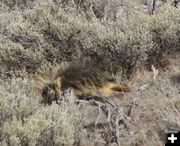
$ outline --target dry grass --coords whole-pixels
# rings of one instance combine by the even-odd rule
[[[0,145],[5,146],[72,146],[112,146],[116,145],[127,146],[164,146],[164,132],[171,130],[180,130],[180,87],[180,67],[179,63],[180,33],[180,16],[179,9],[172,6],[170,1],[162,5],[156,10],[154,15],[149,16],[142,0],[127,1],[117,0],[113,1],[109,0],[106,4],[104,0],[84,0],[80,3],[76,0],[2,0],[0,3]],[[66,92],[59,104],[54,103],[50,106],[45,106],[39,103],[39,96],[36,90],[34,90],[35,84],[34,74],[52,68],[56,68],[62,63],[65,67],[68,62],[80,57],[89,57],[99,62],[99,67],[113,74],[114,78],[117,82],[124,82],[132,87],[132,92],[124,96],[121,100],[115,99],[109,101],[101,102],[89,101],[86,103],[74,104],[74,94],[72,90]],[[159,71],[156,77],[151,69],[151,64]]]
[[[71,61],[76,58],[84,56],[89,56],[99,61],[104,70],[111,70],[113,71],[122,70],[124,74],[132,74],[137,68],[148,67],[153,64],[157,67],[162,67],[166,65],[166,59],[169,54],[172,54],[179,50],[179,13],[179,9],[173,7],[168,5],[164,5],[161,7],[156,15],[152,16],[145,14],[128,3],[123,7],[117,9],[128,9],[119,14],[120,16],[112,20],[108,18],[101,20],[101,18],[97,18],[94,20],[89,20],[86,16],[89,12],[89,8],[86,12],[82,7],[78,12],[75,8],[71,7],[67,4],[65,8],[61,5],[61,1],[56,2],[50,1],[27,1],[32,5],[19,9],[18,3],[22,1],[17,1],[17,8],[9,6],[12,3],[7,3],[7,8],[12,9],[7,12],[2,12],[0,16],[1,33],[0,48],[1,64],[2,68],[0,71],[1,73],[11,71],[26,69],[28,73],[35,73],[39,67],[42,66],[48,62],[55,63],[59,63],[63,61]],[[111,9],[106,13],[111,19],[112,18]],[[109,6],[113,11],[113,6]],[[112,12],[117,14],[119,12]]]
[[[34,81],[18,78],[5,81],[1,80],[0,93],[0,116],[0,128],[0,144],[4,146],[12,144],[15,145],[37,145],[35,144],[44,145],[53,145],[58,146],[63,144],[68,146],[73,145],[103,145],[107,144],[112,145],[120,145],[127,146],[131,145],[152,146],[164,146],[164,133],[171,130],[180,130],[180,116],[179,118],[180,111],[179,102],[180,104],[179,95],[179,83],[177,79],[177,74],[180,70],[178,69],[179,65],[175,67],[178,72],[174,72],[174,70],[163,72],[161,70],[155,80],[152,80],[153,72],[147,72],[141,73],[141,78],[135,77],[131,80],[127,82],[134,88],[130,94],[125,94],[124,98],[109,100],[116,105],[114,106],[108,103],[104,103],[96,102],[95,105],[88,101],[87,103],[83,102],[78,105],[74,103],[74,95],[71,90],[66,92],[64,99],[59,105],[54,103],[50,106],[45,106],[39,103],[39,97],[33,89]],[[114,107],[117,105],[120,111],[119,113]],[[103,112],[108,110],[108,116]]]

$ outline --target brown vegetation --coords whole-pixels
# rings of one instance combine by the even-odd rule
[[[180,14],[179,3],[173,0],[156,0],[154,12],[149,16],[147,0],[139,0],[65,0],[1,0],[0,3],[0,146],[9,146],[93,146],[164,146],[164,133],[173,130],[180,130],[180,87],[180,56]],[[114,97],[119,97],[124,96],[124,98],[108,98],[109,94],[116,93],[114,90],[118,90],[123,88],[130,89],[123,84],[131,86],[131,92],[125,93],[118,92]],[[78,65],[73,63],[76,59],[89,57],[93,65],[88,64]],[[58,104],[53,101],[51,105],[40,104],[38,99],[41,99],[41,93],[47,102],[58,99]],[[88,98],[89,94],[97,97],[102,100],[95,98]],[[77,96],[84,96],[79,100],[77,105]],[[39,76],[39,84],[37,84],[36,74]],[[41,91],[34,90],[37,86]],[[61,96],[59,91],[64,91]],[[97,86],[100,93],[97,92]]]

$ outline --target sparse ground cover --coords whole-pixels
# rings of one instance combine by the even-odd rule
[[[108,145],[137,146],[163,146],[164,142],[164,133],[169,130],[180,130],[180,48],[180,9],[173,6],[168,2],[159,7],[155,14],[151,16],[141,10],[142,1],[128,2],[124,3],[120,0],[104,2],[100,0],[91,2],[85,0],[81,2],[74,0],[65,1],[57,0],[2,0],[0,3],[0,145],[5,146],[59,146],[63,145],[67,146]],[[45,106],[39,103],[39,95],[34,88],[36,84],[33,75],[50,67],[56,68],[63,62],[67,63],[79,57],[90,57],[99,61],[99,65],[103,70],[112,72],[117,82],[126,82],[133,90],[116,103],[122,108],[124,114],[128,116],[127,120],[121,120],[122,116],[114,115],[115,118],[120,118],[115,128],[108,125],[108,119],[98,107],[85,104],[75,105],[73,93],[65,94],[65,101],[62,101],[61,105],[54,104],[50,106]],[[153,80],[153,71],[150,69],[153,64],[158,71],[157,77]]]

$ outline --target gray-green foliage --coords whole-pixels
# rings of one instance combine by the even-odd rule
[[[41,145],[52,145],[56,146],[63,145],[69,146],[80,142],[80,137],[82,142],[85,137],[85,132],[82,128],[83,124],[83,114],[79,110],[78,106],[74,104],[73,95],[67,97],[69,102],[63,102],[59,105],[54,103],[54,104],[50,106],[46,106],[39,104],[38,98],[37,94],[33,93],[34,92],[32,88],[32,83],[27,80],[19,79],[13,79],[8,82],[1,81],[0,90],[0,145],[5,146],[26,146],[24,145],[34,146],[38,144]]]
[[[90,56],[99,60],[104,68],[114,67],[115,68],[121,68],[128,71],[131,73],[136,68],[151,64],[160,65],[160,61],[168,54],[179,51],[180,28],[179,19],[180,16],[179,9],[165,4],[159,11],[158,14],[151,16],[134,11],[127,12],[127,18],[123,21],[119,20],[113,21],[105,21],[101,22],[100,20],[89,21],[83,15],[80,17],[76,14],[78,13],[75,8],[70,7],[67,9],[68,6],[64,8],[61,1],[54,1],[50,0],[48,1],[25,1],[31,4],[31,6],[21,10],[11,8],[11,12],[2,12],[0,15],[0,33],[1,37],[0,42],[0,54],[1,58],[0,63],[3,67],[5,71],[20,70],[25,67],[28,72],[34,72],[42,65],[46,62],[55,62],[59,63],[64,60],[69,61],[75,58],[83,56]]]
[[[180,45],[180,9],[169,5],[165,5],[160,8],[158,14],[150,16],[130,9],[124,12],[125,18],[114,19],[112,6],[117,6],[121,0],[117,0],[104,6],[104,0],[93,0],[95,7],[98,11],[94,14],[98,19],[89,19],[87,16],[91,17],[90,1],[84,0],[79,11],[72,4],[68,4],[72,0],[0,0],[0,75],[6,74],[9,75],[16,70],[21,71],[25,69],[30,73],[34,73],[46,64],[53,63],[59,64],[63,61],[69,61],[82,56],[90,56],[94,59],[97,59],[106,70],[112,67],[119,69],[121,68],[131,74],[136,68],[153,65],[158,66],[163,58],[167,58],[169,54],[179,53]],[[68,96],[70,102],[62,102],[60,105],[54,104],[50,106],[46,106],[39,104],[39,98],[35,91],[31,88],[34,83],[28,80],[19,78],[6,81],[0,80],[0,145],[5,146],[28,146],[42,145],[44,146],[75,145],[79,146],[87,137],[85,132],[82,128],[84,123],[84,111],[79,109],[79,107],[73,103],[72,96]],[[152,120],[152,115],[154,116],[154,110],[165,111],[161,107],[164,103],[156,105],[157,98],[151,99],[152,93],[156,91],[152,89],[146,99],[150,99],[139,105],[141,121],[145,120],[145,128],[153,128],[147,124],[147,118]],[[179,101],[175,99],[175,104],[173,103],[172,108],[168,109],[172,113],[174,106],[179,107]],[[151,103],[155,107],[153,111],[151,105],[148,109],[145,104]],[[160,87],[158,85],[158,92],[164,96],[169,94],[159,92]],[[175,121],[177,117],[176,114],[171,119]],[[142,110],[141,106],[145,107],[147,113]],[[173,96],[176,97],[176,92],[172,90]],[[161,121],[156,123],[164,125]],[[139,144],[136,140],[132,143]],[[168,123],[174,123],[169,120]],[[146,134],[149,135],[149,130]]]

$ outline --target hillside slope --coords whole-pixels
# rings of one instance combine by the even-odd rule
[[[180,10],[179,5],[173,6],[173,0],[166,1],[157,1],[155,11],[150,15],[146,1],[140,0],[127,1],[119,0],[48,0],[2,0],[0,3],[0,146],[7,146],[108,146],[164,146],[164,134],[168,131],[180,131],[180,18]],[[105,98],[105,102],[89,101],[80,101],[77,105],[73,91],[69,89],[65,92],[59,104],[54,103],[50,106],[44,105],[39,102],[41,95],[36,89],[36,79],[34,75],[64,67],[75,59],[87,57],[98,62],[97,66],[103,71],[111,72],[115,82],[128,84],[131,88],[131,93],[123,93],[121,98],[109,100]]]

